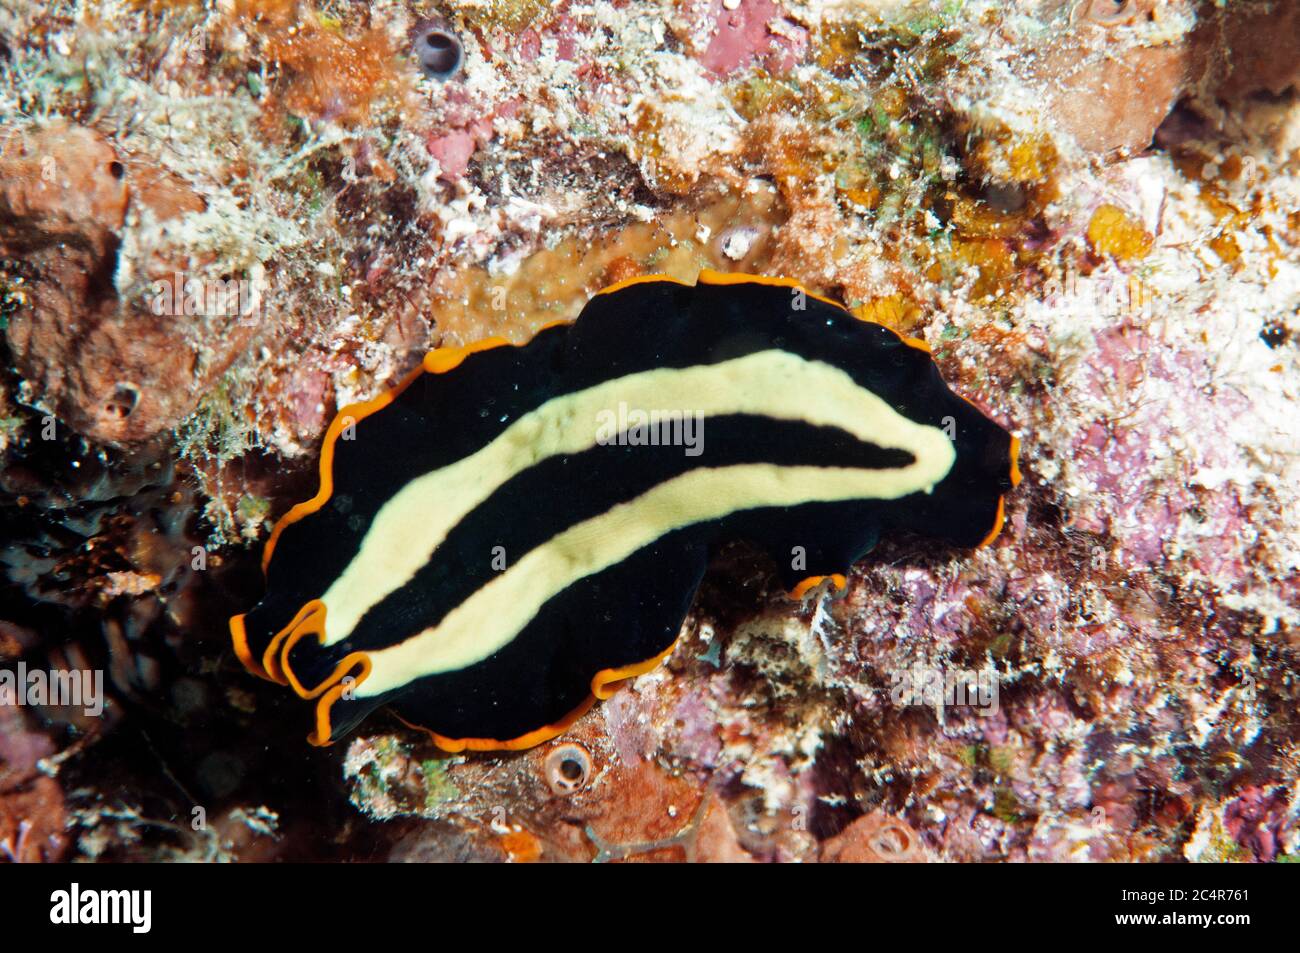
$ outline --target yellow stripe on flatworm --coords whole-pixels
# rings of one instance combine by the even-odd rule
[[[781,350],[768,350],[712,365],[657,369],[614,379],[581,391],[557,397],[517,419],[494,440],[466,458],[413,479],[379,509],[354,558],[321,598],[327,608],[324,644],[336,644],[347,637],[367,610],[407,583],[432,557],[448,531],[510,478],[552,456],[582,452],[597,446],[602,413],[620,407],[704,415],[749,414],[839,428],[863,441],[908,451],[939,473],[932,482],[942,479],[954,460],[954,449],[942,432],[906,419],[838,368]],[[705,456],[708,452],[707,423],[703,431]]]
[[[860,499],[894,499],[931,489],[948,472],[953,460],[952,446],[937,428],[918,427],[927,434],[917,434],[914,463],[900,468],[870,469],[750,464],[693,470],[666,481],[638,497],[573,526],[532,550],[446,615],[443,621],[393,646],[368,652],[372,672],[356,689],[357,697],[369,697],[393,690],[421,677],[459,670],[483,660],[509,644],[550,599],[582,579],[613,566],[670,532],[747,509]]]

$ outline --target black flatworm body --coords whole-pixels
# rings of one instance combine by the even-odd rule
[[[266,596],[231,624],[236,652],[250,671],[288,685],[315,706],[314,744],[334,741],[382,704],[450,750],[528,747],[560,733],[596,699],[657,664],[672,647],[714,547],[745,538],[769,550],[796,596],[827,575],[837,579],[886,532],[909,531],[968,547],[990,541],[1003,523],[1003,494],[1018,481],[1015,438],[945,386],[926,348],[783,280],[705,273],[694,287],[661,277],[628,281],[594,296],[574,323],[549,327],[525,345],[436,350],[402,384],[373,401],[341,411],[327,434],[321,458],[321,491],[277,523],[264,556]]]

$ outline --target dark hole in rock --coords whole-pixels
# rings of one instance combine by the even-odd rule
[[[115,298],[117,293],[114,278],[117,269],[121,240],[117,235],[111,235],[105,253],[95,264],[87,276],[86,295],[89,303],[95,304]]]
[[[906,831],[896,826],[891,825],[878,831],[872,845],[878,853],[884,856],[891,856],[906,853],[911,845],[911,839]]]
[[[125,174],[125,166],[119,161],[112,161],[109,165],[109,172],[114,178],[119,180],[123,178]]]
[[[1157,149],[1168,151],[1176,148],[1190,141],[1207,138],[1213,134],[1213,126],[1188,100],[1183,100],[1176,104],[1157,129],[1152,142]]]
[[[984,190],[983,196],[988,205],[994,210],[1003,214],[1014,214],[1023,210],[1026,204],[1026,198],[1023,188],[1017,183],[994,183],[988,185]]]
[[[565,744],[553,750],[546,759],[543,768],[544,777],[553,794],[563,796],[575,793],[585,787],[591,775],[591,761],[586,751],[576,744]]]
[[[1260,337],[1269,348],[1275,349],[1285,344],[1289,336],[1287,328],[1282,323],[1269,323],[1264,326],[1260,332]]]
[[[430,28],[417,38],[415,48],[422,72],[428,77],[441,80],[449,79],[458,71],[463,59],[463,52],[459,40],[453,35],[441,29]]]
[[[106,412],[115,417],[122,419],[129,417],[136,407],[139,401],[139,393],[137,389],[128,385],[119,385],[105,406]]]

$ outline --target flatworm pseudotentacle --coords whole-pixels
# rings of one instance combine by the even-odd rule
[[[231,620],[236,652],[250,671],[288,685],[315,705],[315,744],[335,740],[384,704],[449,750],[528,747],[554,736],[622,681],[654,667],[671,649],[714,546],[740,537],[761,545],[776,557],[786,587],[800,593],[826,576],[836,580],[887,531],[909,531],[969,547],[988,542],[1002,525],[1003,495],[1017,481],[1015,439],[944,385],[926,348],[781,280],[705,273],[694,287],[664,278],[635,279],[596,295],[573,324],[550,327],[519,348],[496,342],[432,352],[404,383],[366,404],[342,410],[322,449],[320,492],[277,523],[264,556],[267,594],[249,614]],[[650,442],[638,410],[701,423],[697,449],[673,439]],[[326,504],[337,491],[351,499],[346,513]]]

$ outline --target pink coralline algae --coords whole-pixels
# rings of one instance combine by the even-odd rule
[[[448,181],[453,181],[461,177],[468,168],[469,161],[478,145],[490,138],[491,132],[490,123],[475,123],[472,129],[454,130],[431,137],[428,142],[429,154],[438,161],[441,169],[440,176]]]
[[[54,754],[54,747],[47,737],[24,724],[24,715],[7,699],[0,703],[0,861],[21,862],[59,861],[67,848],[66,821],[63,795],[58,782],[38,770],[38,761]]]
[[[781,6],[771,0],[741,0],[737,3],[726,0],[709,0],[706,21],[714,24],[714,32],[700,59],[703,66],[714,74],[724,76],[757,62],[771,73],[783,73],[793,68],[805,54],[808,46],[808,30],[787,17]]]
[[[1098,335],[1096,356],[1087,373],[1098,392],[1112,392],[1131,405],[1122,416],[1093,422],[1071,447],[1077,465],[1092,473],[1097,501],[1106,501],[1103,507],[1081,500],[1071,522],[1076,529],[1110,534],[1119,544],[1115,556],[1128,568],[1138,570],[1186,555],[1197,570],[1213,578],[1232,578],[1245,572],[1240,539],[1250,528],[1250,515],[1236,499],[1232,485],[1197,486],[1206,473],[1222,473],[1243,465],[1242,449],[1231,435],[1250,411],[1249,401],[1229,387],[1216,386],[1213,354],[1174,351],[1140,329],[1121,326]],[[1185,411],[1180,405],[1179,390],[1188,385],[1202,388],[1208,398],[1201,403],[1194,423],[1199,446],[1185,447],[1172,428]],[[1200,545],[1184,554],[1178,550],[1174,537],[1188,518],[1199,524]],[[1150,475],[1161,467],[1179,475],[1163,493],[1151,493]],[[1144,397],[1138,385],[1165,385],[1164,393]]]
[[[1286,828],[1294,824],[1294,818],[1288,818],[1291,808],[1285,789],[1268,790],[1253,786],[1244,790],[1240,796],[1228,804],[1223,811],[1223,823],[1228,833],[1237,843],[1246,848],[1259,860],[1269,862],[1275,859],[1281,847],[1280,840]]]

